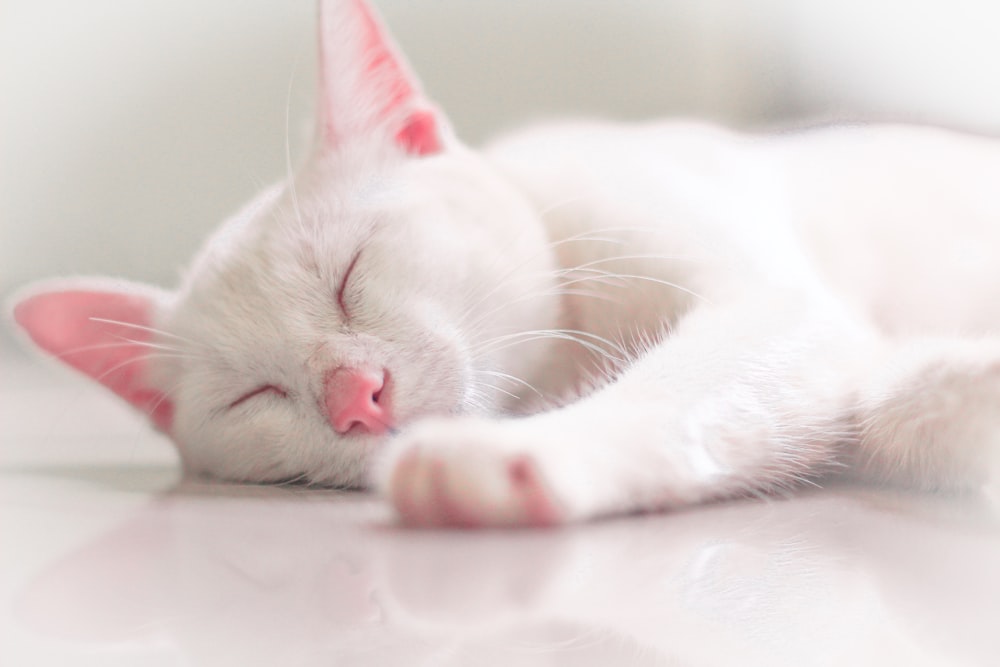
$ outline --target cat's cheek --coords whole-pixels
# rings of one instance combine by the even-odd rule
[[[434,415],[452,415],[466,412],[475,377],[472,368],[472,357],[469,352],[467,339],[461,330],[442,319],[430,320],[421,317],[409,330],[421,332],[410,338],[405,347],[400,348],[393,356],[394,375],[398,382],[393,396],[397,426],[406,426],[418,419]]]
[[[275,455],[276,444],[281,437],[283,420],[273,415],[252,412],[221,415],[207,414],[193,414],[190,410],[186,415],[182,413],[176,424],[173,439],[178,449],[185,474],[230,482],[258,483],[282,477],[284,461]]]

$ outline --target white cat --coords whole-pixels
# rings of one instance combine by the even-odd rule
[[[476,153],[456,141],[365,3],[353,0],[321,4],[321,90],[317,150],[293,178],[264,192],[214,234],[175,293],[115,280],[68,279],[31,287],[14,303],[14,318],[39,347],[92,377],[144,412],[176,443],[186,472],[245,482],[293,481],[379,488],[408,523],[438,525],[550,524],[788,488],[838,469],[927,488],[976,486],[986,479],[1000,432],[1000,143],[939,130],[901,127],[839,128],[763,139],[696,124],[664,123],[629,126],[582,122],[530,129]]]

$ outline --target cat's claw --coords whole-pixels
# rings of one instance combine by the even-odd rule
[[[546,526],[562,523],[565,514],[544,478],[538,461],[528,453],[494,445],[471,436],[479,429],[462,428],[466,423],[441,422],[420,429],[398,444],[397,455],[390,464],[383,490],[405,524],[420,526],[489,527],[496,526]]]

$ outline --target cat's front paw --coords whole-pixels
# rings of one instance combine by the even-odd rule
[[[515,437],[506,424],[489,420],[469,419],[431,420],[417,425],[394,442],[381,476],[380,491],[389,499],[404,522],[412,525],[477,527],[500,526],[544,526],[562,523],[567,515],[551,485],[540,459],[533,454],[531,444]]]

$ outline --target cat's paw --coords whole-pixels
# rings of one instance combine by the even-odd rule
[[[418,424],[394,443],[381,477],[381,491],[390,501],[404,522],[411,525],[477,527],[502,526],[546,526],[565,522],[566,512],[553,490],[550,476],[531,446],[504,424],[484,419],[455,419],[451,420],[433,420]]]

